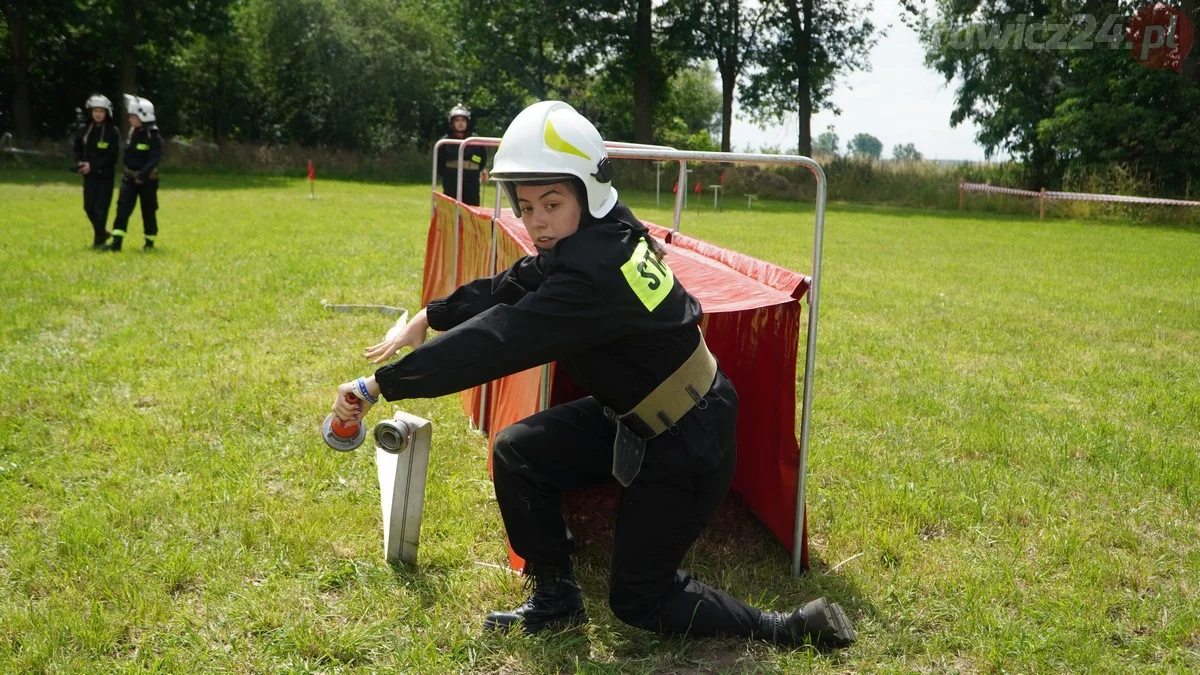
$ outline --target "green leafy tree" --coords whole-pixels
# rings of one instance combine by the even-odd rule
[[[881,141],[872,135],[865,133],[858,133],[850,141],[848,145],[848,149],[851,154],[858,157],[867,158],[874,160],[879,160],[882,154],[883,146]]]
[[[840,113],[829,101],[837,78],[845,73],[869,68],[868,54],[881,34],[867,17],[872,4],[858,5],[822,0],[770,0],[763,3],[763,32],[753,54],[755,69],[751,70],[741,99],[745,108],[759,122],[777,121],[792,113],[798,116],[798,151],[804,155],[812,155],[811,117],[816,112],[827,109]]]
[[[682,149],[708,151],[719,150],[713,135],[720,129],[721,92],[717,89],[715,73],[704,66],[680,71],[672,78],[656,113],[654,142]]]
[[[1064,50],[1026,49],[1025,29],[1032,23],[1070,23],[1079,6],[1059,0],[941,0],[936,4],[937,22],[924,21],[921,31],[927,54],[926,62],[945,77],[947,82],[958,82],[955,107],[951,114],[951,124],[956,126],[969,119],[979,127],[978,139],[989,157],[1002,150],[1026,162],[1031,170],[1029,187],[1036,188],[1046,185],[1048,178],[1059,173],[1060,168],[1054,147],[1038,131],[1040,124],[1051,118],[1070,74]]]
[[[839,147],[840,141],[839,137],[834,131],[834,126],[829,126],[826,130],[818,136],[813,146],[813,151],[814,155],[820,155],[837,156],[839,152]]]
[[[444,88],[455,83],[449,29],[415,2],[398,3],[387,0],[256,0],[249,5],[244,21],[249,43],[256,46],[253,76],[259,81],[264,115],[271,123],[259,131],[265,139],[371,150],[378,150],[423,141],[444,128],[444,116],[450,105]]]
[[[594,84],[601,60],[598,47],[600,32],[595,23],[565,0],[544,0],[536,5],[512,0],[462,0],[454,10],[456,70],[443,87],[451,97],[466,103],[472,110],[481,132],[499,135],[514,116],[526,105],[534,100],[557,99],[575,101]]]
[[[731,147],[731,130],[735,92],[738,81],[745,71],[746,60],[758,32],[759,13],[740,0],[669,0],[663,7],[663,12],[668,15],[667,38],[673,48],[683,51],[695,59],[714,62],[721,79],[721,151],[729,151]]]
[[[1080,5],[1060,0],[938,0],[933,17],[925,16],[921,22],[928,63],[950,81],[959,81],[951,124],[971,120],[980,128],[978,139],[989,155],[1004,150],[1027,164],[1029,188],[1056,187],[1065,173],[1118,162],[1149,173],[1153,181],[1169,190],[1184,190],[1189,176],[1200,170],[1199,130],[1194,112],[1200,104],[1200,70],[1195,49],[1180,63],[1180,72],[1148,69],[1135,61],[1125,47],[1127,20],[1147,4],[1136,0],[1090,0],[1082,7],[1091,22],[1079,22]],[[1048,49],[1036,47],[1052,37],[1050,30],[1039,30],[1039,24],[1072,25],[1072,30],[1060,39],[1065,43],[1080,39],[1092,49]],[[1185,0],[1181,9],[1200,21],[1197,0]]]
[[[918,151],[913,143],[907,143],[894,145],[892,152],[893,159],[900,161],[908,161],[915,162],[923,160],[923,155]]]
[[[79,27],[84,21],[83,11],[71,0],[0,0],[0,33],[7,48],[0,53],[0,111],[0,128],[8,127],[18,141],[26,141],[38,136],[58,135],[78,121],[75,111],[90,93],[86,88],[100,78],[94,77],[102,70],[98,44],[90,44],[81,39]],[[4,120],[4,112],[9,112],[9,118]]]

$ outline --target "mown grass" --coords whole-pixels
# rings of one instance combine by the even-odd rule
[[[814,572],[799,580],[788,577],[786,552],[733,499],[686,561],[695,574],[763,607],[786,609],[822,592],[846,604],[861,633],[857,646],[831,655],[733,641],[666,640],[619,624],[604,607],[607,527],[602,517],[580,522],[580,567],[593,621],[586,629],[546,638],[480,636],[481,613],[520,602],[521,580],[504,571],[502,527],[486,476],[484,441],[467,429],[456,398],[404,402],[405,409],[434,421],[435,438],[418,567],[390,568],[382,559],[374,468],[369,453],[333,454],[316,435],[336,383],[368,370],[357,353],[387,330],[381,315],[327,313],[319,300],[417,305],[428,212],[428,187],[322,181],[312,202],[304,180],[168,175],[162,189],[160,251],[142,255],[136,214],[125,253],[93,254],[76,183],[49,172],[0,176],[0,662],[7,672],[476,672],[1197,671],[1200,662],[1200,233],[1175,229],[836,205],[828,215],[810,485]],[[713,213],[709,197],[687,211],[684,231],[795,269],[810,268],[811,207],[769,202]],[[653,195],[624,195],[640,216],[669,225],[669,210],[653,208]]]

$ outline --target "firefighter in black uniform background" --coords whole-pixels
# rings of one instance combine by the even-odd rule
[[[163,145],[156,121],[154,106],[150,100],[126,94],[124,100],[130,123],[130,129],[124,153],[124,175],[119,195],[117,212],[112,231],[113,240],[107,249],[116,252],[121,250],[128,222],[136,203],[140,200],[145,242],[142,250],[153,250],[158,230],[156,212],[158,208],[157,194],[159,185],[158,166],[162,157]]]
[[[661,247],[618,198],[603,141],[594,126],[564,102],[544,101],[523,110],[506,131],[492,170],[539,251],[498,275],[467,283],[445,298],[433,301],[403,330],[364,352],[378,364],[406,345],[415,349],[404,358],[339,387],[333,413],[345,422],[360,421],[374,401],[442,396],[556,360],[590,396],[542,411],[499,432],[493,451],[494,488],[511,546],[527,562],[524,571],[534,589],[528,600],[514,610],[489,613],[484,630],[520,629],[530,633],[587,622],[581,590],[573,575],[574,540],[561,514],[560,493],[617,479],[623,487],[611,554],[609,605],[622,622],[668,635],[749,637],[787,645],[847,646],[856,635],[841,607],[821,597],[790,613],[760,611],[689,576],[677,567],[723,500],[734,474],[737,394],[706,346],[698,328],[701,306],[672,274]],[[428,327],[444,333],[425,344]]]
[[[83,189],[84,209],[92,225],[94,235],[92,248],[102,249],[108,237],[106,227],[114,186],[115,167],[120,145],[119,130],[114,121],[111,100],[100,94],[94,94],[86,100],[88,122],[80,130],[74,141],[74,155],[77,170],[83,177]]]
[[[464,203],[476,206],[480,205],[480,179],[487,162],[487,147],[468,144],[464,151],[463,168],[463,194],[461,199]],[[443,193],[453,198],[457,197],[458,144],[445,144],[439,149],[438,166],[438,175],[442,178]],[[464,139],[474,135],[470,130],[471,112],[460,104],[451,109],[448,118],[449,131],[442,139]]]

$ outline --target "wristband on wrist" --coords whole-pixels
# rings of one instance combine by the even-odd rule
[[[361,398],[369,403],[374,404],[378,403],[378,397],[374,396],[371,396],[367,387],[366,381],[364,377],[359,377],[356,381],[357,392],[360,398]]]

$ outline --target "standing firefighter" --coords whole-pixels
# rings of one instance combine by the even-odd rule
[[[153,249],[158,230],[156,214],[158,206],[157,194],[159,185],[159,175],[157,170],[163,151],[161,136],[157,127],[154,106],[150,100],[126,94],[124,100],[130,123],[130,129],[124,156],[124,175],[118,200],[118,208],[112,231],[113,240],[107,250],[120,251],[126,234],[126,226],[136,203],[140,201],[145,239],[144,250]]]
[[[461,199],[464,203],[476,206],[480,205],[480,178],[487,161],[487,149],[483,146],[468,144],[463,153],[463,194]],[[453,198],[458,198],[457,177],[459,144],[445,144],[439,149],[438,164],[438,173],[442,180],[443,193]],[[465,139],[473,135],[470,130],[471,112],[460,103],[449,111],[449,131],[442,139]]]
[[[114,187],[115,166],[119,150],[119,130],[113,119],[113,109],[110,99],[100,94],[94,94],[86,100],[89,120],[80,130],[74,141],[74,154],[77,170],[83,177],[84,209],[92,225],[94,234],[92,248],[102,249],[108,237],[106,225]]]
[[[556,360],[590,396],[547,409],[502,430],[495,439],[493,454],[494,488],[511,546],[525,560],[533,594],[517,609],[489,613],[484,629],[537,632],[587,622],[582,593],[573,573],[574,540],[561,512],[560,493],[616,480],[623,486],[612,545],[608,603],[616,617],[628,624],[667,635],[747,637],[787,645],[847,646],[856,635],[841,607],[821,597],[787,613],[761,611],[690,576],[678,566],[727,493],[736,465],[735,428],[738,397],[698,330],[702,309],[667,266],[662,247],[621,201],[611,184],[614,171],[599,132],[566,103],[545,100],[522,111],[506,131],[492,171],[539,251],[496,276],[467,283],[446,298],[432,301],[400,334],[366,350],[378,362],[406,345],[416,349],[368,377],[340,385],[333,413],[344,421],[359,421],[379,394],[392,401],[445,395]],[[426,328],[444,331],[440,337],[424,344]]]

